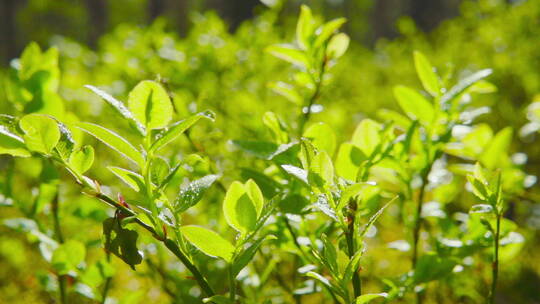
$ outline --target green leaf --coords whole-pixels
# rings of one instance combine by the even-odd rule
[[[242,233],[246,233],[253,230],[256,224],[257,219],[260,214],[263,205],[262,202],[263,198],[258,186],[251,180],[245,185],[237,181],[233,182],[226,193],[223,204],[223,209],[226,221],[233,228]]]
[[[311,125],[303,134],[304,137],[310,139],[312,144],[317,150],[322,151],[326,151],[331,157],[334,153],[336,148],[336,138],[334,130],[328,125],[324,123],[317,123]]]
[[[210,111],[204,111],[196,114],[185,119],[177,122],[172,125],[158,135],[158,139],[153,143],[150,149],[152,151],[156,151],[178,138],[181,135],[188,129],[196,123],[202,118],[205,118],[214,121],[215,114]]]
[[[362,250],[358,250],[350,259],[346,267],[340,284],[345,285],[347,284],[352,280],[353,274],[359,270],[360,257],[361,258],[363,254]]]
[[[217,175],[207,175],[207,176],[191,182],[188,186],[182,189],[175,200],[173,205],[175,209],[175,212],[180,213],[185,211],[198,203],[202,198],[207,189],[220,177]]]
[[[492,170],[505,164],[508,160],[508,154],[509,150],[512,140],[512,135],[513,131],[511,127],[506,127],[497,133],[484,150],[480,157],[481,163],[487,168]]]
[[[116,218],[108,218],[103,223],[104,246],[107,251],[113,254],[121,259],[133,269],[135,270],[134,266],[140,264],[142,261],[142,257],[137,248],[138,233],[135,231],[127,229],[122,227]]]
[[[303,105],[304,101],[301,95],[295,90],[294,86],[291,85],[287,83],[279,81],[280,82],[272,82],[268,84],[268,87],[274,91],[276,93],[282,96],[288,100],[289,101],[299,106]]]
[[[301,51],[289,45],[273,45],[266,48],[267,52],[278,58],[298,66],[305,68],[309,66],[308,60],[305,54]]]
[[[317,36],[314,43],[314,47],[316,48],[321,46],[328,41],[341,26],[346,22],[346,18],[337,18],[326,23],[316,30]]]
[[[203,303],[207,303],[224,304],[234,304],[233,301],[228,298],[228,297],[220,295],[215,295],[213,296],[208,298],[204,298],[203,301]]]
[[[380,124],[370,119],[365,119],[360,122],[353,134],[351,142],[361,150],[366,156],[370,156],[376,148],[381,142],[381,138],[380,133],[382,128]]]
[[[334,35],[330,40],[327,47],[327,57],[336,59],[344,55],[346,51],[348,48],[350,41],[350,39],[348,35],[344,33],[339,33],[335,35]]]
[[[71,131],[62,123],[56,120],[61,135],[58,143],[56,144],[55,149],[56,152],[62,159],[67,161],[73,151],[75,144]]]
[[[486,204],[476,204],[478,205],[473,205],[470,210],[469,213],[484,213],[482,214],[489,213],[493,213],[494,209],[493,206]]]
[[[265,198],[272,198],[277,194],[278,190],[282,188],[281,184],[270,177],[258,171],[251,168],[240,168],[241,172],[241,178],[244,180],[253,179],[257,184],[260,188]]]
[[[84,261],[86,254],[86,250],[84,244],[74,240],[69,240],[62,244],[55,250],[53,254],[51,263],[53,268],[57,271],[59,275],[63,275],[67,274],[71,271],[76,271],[78,265]]]
[[[323,243],[323,255],[324,257],[323,262],[328,265],[328,267],[332,273],[337,274],[339,273],[338,263],[337,260],[338,260],[337,251],[335,247],[329,239],[324,233],[321,238],[321,239]]]
[[[456,264],[456,262],[451,258],[437,255],[436,253],[427,253],[419,258],[417,264],[413,277],[415,283],[418,284],[440,279],[452,273],[452,271]]]
[[[61,136],[58,126],[55,120],[45,115],[39,114],[29,114],[20,119],[19,125],[24,133],[23,138],[29,150],[45,154],[50,155],[56,145],[59,141]]]
[[[170,168],[167,162],[167,161],[160,157],[155,157],[151,162],[150,170],[151,182],[157,185],[160,185],[167,176],[168,176]]]
[[[229,262],[231,261],[235,250],[234,246],[215,232],[199,226],[191,225],[180,227],[180,231],[185,238],[193,245],[208,256],[215,257],[220,257]]]
[[[433,67],[425,56],[419,51],[414,51],[414,62],[417,74],[420,79],[425,90],[433,96],[435,97],[439,96],[441,90],[439,78],[435,72]]]
[[[256,141],[244,140],[232,140],[232,144],[233,144],[240,149],[256,157],[268,160],[270,160],[277,150],[279,146],[271,142]]]
[[[127,109],[123,103],[104,91],[94,86],[90,85],[85,85],[85,87],[89,89],[99,96],[103,99],[111,106],[123,117],[134,126],[137,131],[142,135],[146,135],[146,130],[144,126],[134,117],[133,113]]]
[[[382,207],[374,214],[369,218],[368,222],[360,234],[361,239],[363,237],[364,237],[369,230],[374,224],[377,220],[382,214],[387,207],[394,201],[398,198],[397,196],[391,200]]]
[[[146,80],[141,82],[129,93],[128,102],[128,106],[131,111],[137,120],[141,122],[148,129],[161,129],[168,125],[172,117],[173,110],[171,101],[165,89],[158,83],[153,81]]]
[[[307,185],[309,185],[308,176],[308,172],[305,170],[295,166],[289,165],[281,165],[282,169],[289,174],[294,177],[303,182]]]
[[[106,167],[115,175],[128,185],[130,187],[137,192],[138,192],[145,189],[145,185],[144,180],[142,176],[136,173],[129,170],[118,167],[110,166]]]
[[[394,94],[400,106],[407,116],[408,116],[413,120],[417,119],[425,125],[430,125],[434,119],[435,111],[432,104],[421,95],[415,91],[411,89],[404,86],[396,86],[394,89]]]
[[[472,187],[473,193],[481,200],[486,202],[490,195],[487,185],[482,183],[481,181],[477,179],[470,175],[468,175],[467,178]]]
[[[85,173],[86,171],[90,169],[94,161],[94,150],[92,146],[86,145],[79,150],[72,153],[69,159],[69,167],[77,173],[81,175]]]
[[[377,187],[373,185],[368,183],[355,183],[343,189],[337,208],[338,210],[344,208],[348,203],[351,199],[362,194],[366,188],[375,188]]]
[[[448,103],[457,97],[467,89],[475,83],[487,77],[492,73],[492,69],[484,69],[473,74],[463,79],[442,96],[441,101],[442,104]]]
[[[261,213],[264,205],[264,200],[263,195],[258,185],[251,179],[246,182],[244,187],[245,187],[246,192],[253,203],[256,210],[257,216],[260,216]]]
[[[360,165],[368,158],[364,154],[359,148],[352,144],[348,143],[343,143],[340,147],[338,151],[335,165],[337,174],[343,178],[352,181],[356,180]]]
[[[274,239],[276,237],[267,235],[260,238],[255,241],[251,244],[245,249],[235,258],[233,262],[231,271],[233,276],[236,277],[240,272],[253,258],[258,249],[265,240]]]
[[[142,167],[145,161],[141,153],[126,140],[116,133],[96,124],[83,122],[77,125],[78,128],[93,136],[105,144],[125,157],[129,160]]]
[[[263,116],[263,122],[267,128],[271,131],[274,138],[277,143],[282,144],[289,142],[288,141],[288,135],[286,129],[284,125],[279,118],[274,112],[266,112]]]
[[[316,185],[321,188],[333,185],[334,183],[334,169],[331,158],[329,156],[325,151],[320,151],[314,158],[312,162],[308,178],[310,182]]]
[[[311,9],[306,5],[302,5],[296,28],[296,40],[298,44],[301,49],[306,50],[310,47],[311,42],[310,40],[314,33],[315,28],[315,24],[314,19],[312,15]]]
[[[28,157],[32,154],[27,150],[25,145],[23,139],[9,131],[5,126],[0,125],[0,154],[8,154],[17,157]]]
[[[370,302],[375,299],[380,298],[385,298],[389,295],[388,294],[383,292],[384,293],[370,294],[365,294],[358,297],[356,299],[354,303],[355,304],[365,304]]]

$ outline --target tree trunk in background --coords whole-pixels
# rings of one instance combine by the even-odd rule
[[[158,17],[162,15],[165,11],[166,5],[165,0],[149,0],[148,3],[148,22],[151,23]]]
[[[88,44],[92,47],[96,48],[99,37],[105,33],[107,26],[108,19],[107,12],[106,0],[86,0],[85,2],[88,12],[88,22],[89,26],[88,37]]]
[[[426,32],[432,30],[443,20],[448,18],[457,16],[459,13],[459,8],[460,0],[442,0],[438,1],[428,0],[411,0],[409,6],[409,15],[412,17],[419,28]]]
[[[257,0],[210,0],[207,5],[209,9],[216,10],[222,18],[224,18],[230,26],[231,30],[235,30],[242,22],[251,18],[254,16],[254,9],[259,5],[263,5]]]
[[[185,36],[188,32],[190,24],[189,19],[189,12],[192,7],[190,5],[189,0],[171,0],[167,6],[167,10],[169,10],[173,13],[168,15],[171,17],[172,16],[171,24],[173,25],[176,30],[181,36]]]
[[[3,60],[2,64],[8,64],[11,59],[17,56],[18,49],[17,46],[17,34],[15,21],[16,10],[16,6],[22,1],[14,0],[0,0],[0,45],[2,46],[0,52],[1,52],[0,56]]]

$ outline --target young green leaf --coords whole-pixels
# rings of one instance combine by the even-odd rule
[[[258,249],[265,240],[274,239],[276,238],[271,235],[267,235],[260,238],[255,241],[251,244],[245,249],[235,258],[233,262],[231,271],[233,276],[236,277],[244,267],[246,267],[253,258]]]
[[[219,295],[214,295],[214,296],[206,298],[203,299],[203,303],[226,304],[234,304],[234,302],[229,298],[225,296]]]
[[[141,190],[145,189],[145,185],[144,180],[142,176],[136,173],[129,170],[118,167],[110,166],[106,168],[110,170],[110,171],[124,182],[131,188],[137,192]]]
[[[272,82],[267,85],[271,89],[276,93],[282,96],[288,100],[289,101],[299,106],[303,105],[303,99],[301,95],[297,92],[293,86],[287,83],[280,81],[276,82]]]
[[[58,126],[55,120],[45,115],[39,114],[29,114],[20,119],[19,125],[24,133],[23,138],[29,150],[45,154],[51,154],[54,148],[59,141],[61,136]]]
[[[54,149],[57,154],[64,160],[68,160],[73,151],[75,144],[71,131],[67,127],[67,126],[60,122],[56,120],[61,135],[59,141],[56,145]]]
[[[218,175],[208,175],[204,177],[199,179],[192,182],[186,187],[181,190],[173,204],[176,213],[181,213],[185,211],[191,207],[197,204],[201,199],[206,191],[219,177]]]
[[[328,41],[337,30],[346,22],[346,18],[337,18],[326,23],[316,30],[317,36],[314,43],[314,47],[317,48],[321,46]]]
[[[433,96],[435,97],[439,96],[441,90],[440,86],[440,82],[438,77],[434,70],[434,69],[426,57],[419,51],[414,51],[414,62],[417,74],[420,79],[425,90]]]
[[[126,140],[119,135],[114,132],[107,129],[101,126],[91,123],[79,123],[77,127],[87,133],[93,136],[105,144],[125,157],[129,160],[142,167],[142,164],[144,164],[144,158],[141,153]]]
[[[94,160],[94,150],[92,146],[86,145],[79,150],[72,153],[69,159],[69,167],[77,173],[81,175],[91,168]]]
[[[352,181],[356,180],[357,174],[361,165],[367,158],[361,150],[356,146],[350,143],[343,143],[339,148],[335,164],[337,174],[343,178]]]
[[[53,268],[61,275],[67,274],[71,271],[77,270],[77,266],[83,262],[86,255],[86,250],[84,244],[74,240],[68,240],[66,243],[62,244],[55,250],[53,254],[51,263]]]
[[[376,148],[381,142],[381,129],[382,129],[380,124],[370,119],[365,119],[360,122],[353,134],[351,142],[361,150],[366,156],[370,156]]]
[[[243,234],[253,230],[256,224],[257,219],[260,213],[260,209],[262,197],[262,194],[254,182],[251,182],[250,185],[244,185],[237,181],[236,181],[231,184],[224,198],[223,207],[224,215],[226,220],[231,227]]]
[[[198,113],[183,120],[177,122],[172,125],[158,135],[158,139],[153,143],[150,149],[152,151],[156,151],[178,138],[181,135],[188,129],[196,123],[202,118],[209,119],[213,121],[215,116],[213,112],[209,111]]]
[[[380,298],[385,298],[389,295],[386,293],[378,293],[376,294],[365,294],[360,296],[356,298],[355,302],[352,304],[365,304],[370,302],[375,299]]]
[[[415,91],[407,87],[403,86],[396,86],[394,89],[394,94],[400,106],[405,113],[413,120],[417,119],[425,125],[429,126],[432,122],[435,115],[435,111],[432,104],[428,101],[421,95]]]
[[[280,144],[284,144],[288,142],[288,135],[285,127],[278,116],[273,112],[266,112],[263,116],[263,122],[268,129],[270,130],[276,142]]]
[[[314,157],[310,170],[308,178],[310,182],[316,185],[321,188],[333,185],[334,183],[334,168],[331,159],[326,151],[321,151]]]
[[[187,240],[197,248],[207,255],[213,257],[220,257],[229,262],[231,262],[235,249],[233,245],[215,232],[199,226],[191,225],[180,227],[180,231]]]
[[[28,157],[32,154],[27,150],[25,145],[23,139],[9,131],[5,126],[0,125],[0,154],[7,154],[18,157]]]
[[[168,165],[167,161],[160,157],[156,157],[151,161],[150,170],[150,174],[152,183],[156,185],[160,185],[162,182],[167,176],[170,170],[169,163]]]
[[[94,86],[90,85],[85,85],[85,87],[89,89],[102,98],[110,105],[123,117],[131,123],[142,136],[146,135],[146,130],[144,126],[134,117],[133,113],[127,109],[123,103],[104,91]]]
[[[480,160],[485,167],[492,170],[501,165],[502,162],[507,161],[508,155],[509,150],[512,139],[512,135],[513,131],[511,127],[506,127],[497,133],[484,150],[481,156],[480,155]]]
[[[336,59],[344,55],[346,51],[348,48],[350,41],[350,39],[348,35],[344,33],[339,33],[335,35],[334,35],[330,40],[327,47],[327,57]]]
[[[306,5],[302,5],[296,28],[296,40],[299,46],[303,50],[307,50],[310,46],[311,42],[310,39],[314,32],[315,28],[315,24],[313,16],[310,8]]]
[[[311,125],[303,134],[304,137],[310,139],[312,144],[317,150],[322,151],[326,151],[331,157],[334,153],[336,148],[336,138],[334,130],[328,125],[323,123],[317,123]]]
[[[377,220],[382,214],[387,207],[394,201],[398,198],[397,196],[391,200],[382,207],[374,214],[370,217],[367,223],[360,234],[360,237],[364,237],[369,230],[374,224]]]
[[[165,89],[158,83],[153,81],[146,80],[141,82],[129,93],[128,102],[128,106],[131,111],[137,120],[141,122],[148,129],[160,129],[166,127],[172,118],[173,109],[171,101]]]
[[[492,73],[492,69],[484,69],[473,74],[463,79],[442,96],[441,101],[442,104],[448,103],[457,97],[467,89],[475,83],[487,77]]]
[[[273,45],[266,48],[267,52],[278,58],[298,66],[305,68],[309,67],[309,62],[305,54],[301,51],[291,46],[287,45]]]

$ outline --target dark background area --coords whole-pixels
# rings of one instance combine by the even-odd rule
[[[170,29],[184,36],[190,29],[189,15],[198,12],[213,10],[226,20],[232,31],[244,21],[253,17],[256,12],[263,4],[258,0],[53,0],[1,0],[0,5],[0,59],[5,66],[10,59],[18,56],[25,45],[32,40],[45,45],[53,34],[65,36],[95,48],[99,37],[122,22],[140,25],[150,24],[157,18],[162,17],[166,19]],[[304,2],[318,12],[325,14],[327,18],[343,16],[349,20],[345,30],[355,41],[371,46],[381,37],[392,38],[397,35],[396,20],[402,16],[410,16],[419,28],[425,31],[429,31],[437,26],[441,21],[458,15],[460,0],[317,0]],[[295,17],[298,11],[298,6],[304,1],[285,1],[282,18]]]

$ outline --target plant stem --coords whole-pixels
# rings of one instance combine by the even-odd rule
[[[236,289],[235,278],[233,274],[232,268],[232,264],[230,264],[228,268],[229,268],[228,274],[229,278],[229,289],[230,287],[229,293],[229,297],[232,303],[236,302],[235,301],[236,295]]]
[[[209,297],[215,295],[215,293],[207,281],[202,275],[197,268],[187,257],[179,248],[177,244],[173,241],[169,239],[166,239],[162,241],[168,249],[176,256],[179,258],[179,259],[193,275],[196,280],[205,293]]]
[[[188,258],[180,249],[176,243],[170,239],[166,238],[160,238],[158,234],[153,227],[145,223],[138,218],[135,217],[134,222],[151,233],[155,238],[164,243],[164,244],[186,267],[191,272],[201,288],[209,298],[210,297],[216,294],[215,293],[207,281],[199,271],[198,269]],[[136,216],[137,214],[130,209],[122,205],[106,195],[102,193],[98,193],[94,195],[94,196],[104,202],[125,213],[129,216]]]
[[[313,93],[309,99],[306,113],[303,113],[303,107],[301,110],[301,114],[299,120],[299,129],[298,127],[299,135],[298,133],[299,138],[302,137],[305,125],[309,120],[311,113],[311,109],[316,100],[319,98],[322,86],[327,60],[326,55],[322,61],[319,69],[319,73],[318,77],[315,81],[315,89]],[[326,46],[323,51],[326,53]]]
[[[287,229],[290,234],[294,244],[300,252],[303,258],[308,262],[310,262],[310,258],[308,256],[304,251],[297,239],[297,236],[292,227],[286,215],[284,214],[282,217]]]
[[[413,232],[413,249],[412,264],[412,268],[416,271],[417,262],[418,258],[419,250],[419,244],[420,234],[422,223],[421,215],[425,194],[425,189],[427,185],[428,181],[428,176],[431,169],[432,163],[427,167],[427,168],[422,175],[422,183],[419,194],[418,198],[418,202],[415,217],[415,224]],[[416,304],[422,304],[422,296],[418,291],[416,294]]]
[[[349,205],[348,226],[347,224],[346,238],[349,258],[352,259],[356,252],[354,236],[355,226],[355,221],[357,206],[357,202],[354,200],[350,200]],[[359,274],[356,269],[353,274],[352,282],[353,286],[354,297],[355,299],[361,295],[361,282]]]
[[[495,302],[495,296],[498,278],[499,266],[499,244],[500,230],[501,214],[497,214],[496,227],[496,229],[494,237],[494,258],[492,266],[492,281],[490,294],[489,301],[490,304],[494,304]]]
[[[415,224],[413,232],[413,247],[412,266],[415,270],[418,257],[419,241],[421,226],[422,225],[421,214],[425,193],[425,189],[427,181],[427,177],[422,177],[422,185],[419,192],[418,201],[417,207],[415,215]]]
[[[57,187],[56,193],[51,203],[52,214],[53,216],[54,228],[57,241],[61,244],[65,242],[63,236],[61,229],[59,217],[59,188]],[[58,282],[60,299],[60,303],[64,304],[67,303],[66,290],[66,276],[59,273],[58,278]]]
[[[102,299],[101,304],[105,304],[106,302],[108,292],[110,288],[111,281],[111,277],[108,277],[105,282],[105,283],[102,294]]]

